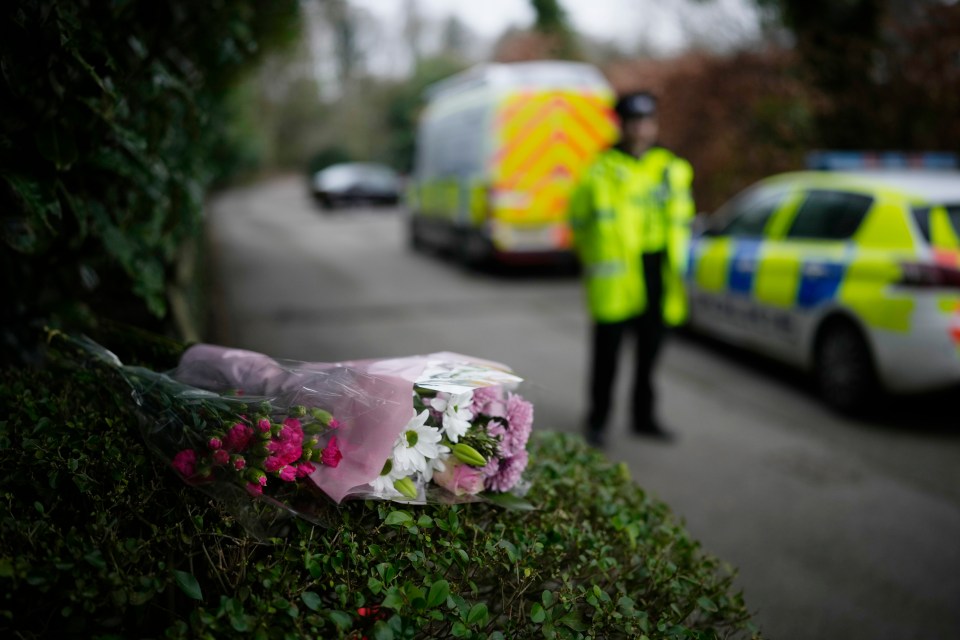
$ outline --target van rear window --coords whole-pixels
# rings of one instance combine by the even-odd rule
[[[927,206],[916,206],[912,208],[913,216],[925,240],[929,243],[931,242],[931,231],[930,214],[933,207]],[[945,205],[947,217],[955,234],[960,235],[960,204]]]

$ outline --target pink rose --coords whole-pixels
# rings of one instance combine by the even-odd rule
[[[458,496],[465,495],[474,495],[483,490],[485,478],[482,470],[463,463],[451,457],[445,463],[445,469],[441,472],[435,473],[433,479],[437,484]]]
[[[181,475],[188,478],[194,475],[196,470],[196,452],[191,449],[185,449],[176,454],[171,464]]]

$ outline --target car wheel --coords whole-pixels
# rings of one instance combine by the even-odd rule
[[[824,327],[816,343],[815,360],[815,375],[817,387],[820,395],[828,405],[841,412],[851,414],[863,412],[868,402],[874,395],[878,388],[876,376],[869,347],[860,330],[849,321],[835,321]]]

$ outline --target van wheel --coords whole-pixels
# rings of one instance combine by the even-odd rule
[[[420,230],[420,225],[415,217],[411,217],[408,226],[408,236],[409,246],[412,250],[420,252],[425,250],[426,246]]]
[[[458,234],[459,241],[455,251],[455,258],[463,267],[473,270],[482,270],[490,267],[493,262],[493,248],[489,241],[479,234],[468,229]]]
[[[878,388],[877,380],[868,344],[859,329],[848,321],[834,321],[824,328],[816,343],[815,352],[815,378],[820,397],[835,410],[848,414],[862,413]]]

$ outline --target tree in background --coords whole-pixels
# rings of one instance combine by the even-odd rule
[[[170,329],[169,295],[184,246],[200,236],[204,193],[209,186],[237,170],[235,159],[248,157],[231,136],[230,87],[270,48],[292,40],[300,17],[298,0],[201,3],[185,0],[123,2],[8,0],[0,11],[0,209],[4,218],[2,264],[4,298],[0,355],[5,362],[29,360],[38,348],[39,325],[83,326],[99,318],[118,318],[156,329]]]
[[[317,12],[312,36],[322,44],[318,48],[334,57],[348,51],[345,47],[330,48],[339,33],[349,31],[356,43],[367,42],[395,53],[397,58],[409,61],[410,73],[399,76],[378,73],[365,63],[365,56],[348,64],[338,63],[339,68],[346,66],[354,70],[348,79],[341,75],[320,86],[321,105],[315,127],[302,135],[311,141],[313,151],[305,166],[311,173],[332,163],[352,160],[383,162],[404,173],[412,169],[417,117],[422,106],[424,89],[430,84],[464,69],[474,61],[469,58],[475,36],[468,26],[452,16],[442,21],[432,21],[422,14],[416,0],[404,0],[399,32],[390,25],[379,24],[372,16],[358,9],[332,14],[328,11]],[[337,25],[336,20],[351,22],[349,26]],[[320,0],[322,5],[342,0]]]
[[[527,30],[508,30],[496,45],[493,57],[497,62],[511,62],[542,59],[554,59],[583,60],[583,54],[578,43],[576,33],[570,23],[567,15],[558,0],[530,0],[535,17],[532,27]]]
[[[960,69],[955,57],[960,43],[960,5],[944,0],[757,0],[792,36],[805,76],[818,96],[815,116],[820,144],[825,147],[856,149],[959,149],[960,145],[957,122]]]
[[[363,53],[358,45],[357,20],[347,0],[318,0],[322,8],[325,19],[330,26],[334,37],[334,47],[337,78],[341,87],[346,87],[351,83],[362,67]]]

